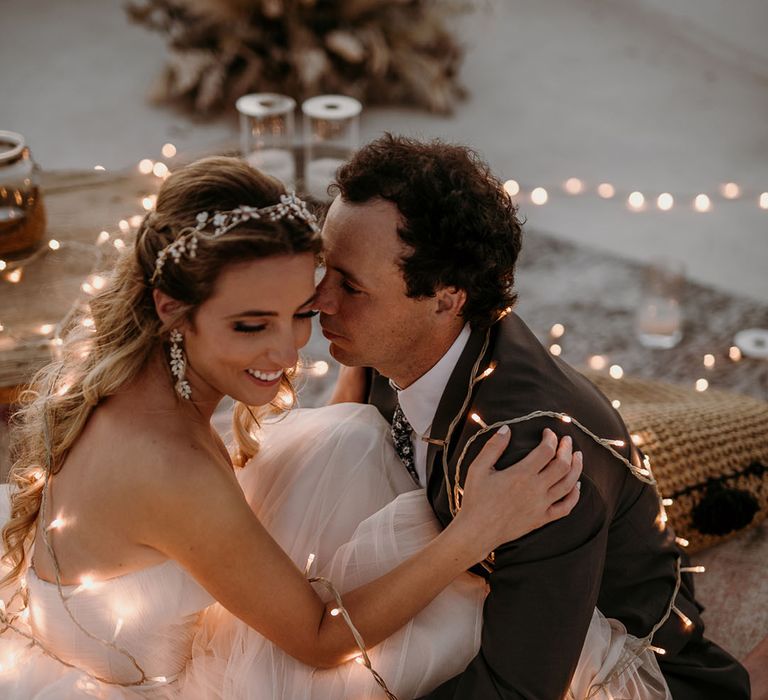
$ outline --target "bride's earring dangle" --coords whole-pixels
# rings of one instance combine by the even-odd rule
[[[191,400],[191,388],[189,382],[185,379],[186,361],[186,357],[183,350],[183,335],[177,328],[170,331],[170,370],[176,381],[174,386],[177,393],[183,398],[187,400]]]

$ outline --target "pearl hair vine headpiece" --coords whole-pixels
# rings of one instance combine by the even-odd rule
[[[151,282],[154,283],[161,275],[166,261],[169,255],[174,262],[178,262],[184,254],[192,258],[196,257],[199,238],[213,241],[245,221],[265,219],[269,221],[277,221],[283,219],[294,220],[298,219],[306,223],[314,233],[319,233],[320,229],[316,218],[309,209],[305,201],[298,197],[294,192],[281,195],[279,203],[261,208],[257,208],[244,205],[229,211],[216,211],[211,214],[206,211],[198,213],[196,217],[197,224],[183,228],[178,237],[158,253]],[[212,232],[205,231],[211,227]]]

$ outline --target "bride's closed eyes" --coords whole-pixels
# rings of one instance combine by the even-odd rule
[[[236,332],[245,333],[256,333],[262,331],[267,327],[267,323],[257,324],[248,324],[241,322],[236,322],[233,327]],[[311,310],[309,311],[301,312],[294,315],[294,318],[301,320],[310,319],[319,314],[319,310]]]

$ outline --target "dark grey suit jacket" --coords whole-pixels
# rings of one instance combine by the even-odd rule
[[[508,466],[520,460],[540,442],[543,429],[550,426],[558,435],[571,434],[575,448],[584,451],[581,497],[571,514],[497,549],[484,611],[481,650],[465,671],[426,696],[431,700],[464,699],[520,699],[553,700],[564,697],[579,657],[594,608],[622,622],[632,634],[643,638],[664,615],[675,587],[677,558],[682,555],[669,528],[658,527],[659,504],[654,488],[635,478],[627,467],[574,426],[553,418],[539,418],[512,426],[512,441],[498,465]],[[430,437],[444,440],[450,422],[460,413],[477,359],[480,372],[495,361],[496,369],[489,377],[476,383],[447,449],[451,483],[461,449],[480,427],[467,417],[475,410],[487,423],[519,417],[540,409],[570,414],[598,436],[626,441],[623,455],[638,465],[642,459],[620,416],[592,383],[543,347],[519,317],[512,312],[487,332],[474,331],[451,377],[436,412]],[[694,599],[692,576],[686,573],[674,604],[695,624],[688,630],[674,613],[654,635],[653,644],[666,650],[659,662],[675,700],[699,699],[738,700],[750,698],[747,672],[729,654],[704,638],[700,607]],[[451,520],[442,464],[442,447],[430,445],[427,460],[427,496],[443,527]],[[396,395],[382,376],[372,373],[369,399],[390,421]],[[474,441],[461,465],[462,483],[469,464],[481,449],[484,439]]]

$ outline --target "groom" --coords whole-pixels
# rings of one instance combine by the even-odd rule
[[[498,182],[470,149],[439,143],[424,143],[387,135],[362,148],[337,174],[338,192],[325,221],[326,273],[318,294],[321,322],[333,356],[348,367],[368,367],[366,385],[341,382],[337,400],[370,400],[392,422],[395,446],[415,484],[423,488],[439,520],[446,525],[459,506],[466,468],[491,432],[472,439],[483,425],[545,411],[574,418],[540,415],[512,425],[513,439],[499,465],[512,465],[536,445],[545,426],[570,437],[584,456],[581,497],[571,514],[498,549],[477,569],[489,578],[490,591],[485,604],[481,650],[465,671],[428,695],[431,700],[456,699],[530,698],[549,700],[565,697],[595,606],[640,638],[651,634],[660,665],[675,700],[706,698],[736,700],[749,698],[748,674],[729,654],[705,638],[690,574],[684,571],[676,593],[678,551],[673,534],[662,522],[655,488],[632,475],[628,467],[577,427],[577,421],[599,437],[624,441],[616,449],[640,469],[642,460],[617,412],[591,383],[543,347],[514,311],[514,267],[521,245],[521,231],[515,208]],[[355,377],[355,370],[344,370],[347,381]]]

